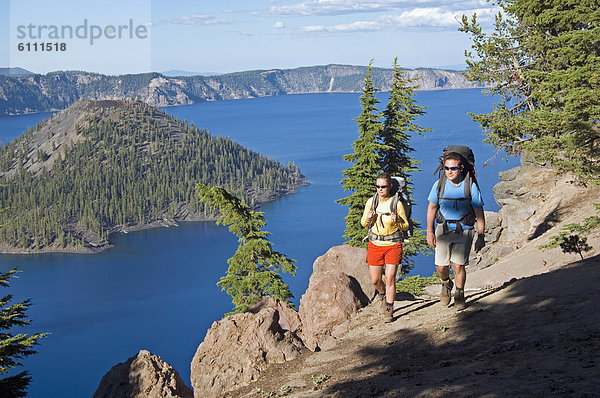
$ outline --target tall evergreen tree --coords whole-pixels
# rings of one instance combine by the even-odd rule
[[[249,207],[220,187],[208,187],[198,183],[197,188],[201,201],[209,204],[212,211],[218,208],[221,214],[217,221],[217,225],[229,225],[229,230],[238,237],[239,246],[235,254],[228,261],[229,266],[226,274],[217,284],[231,296],[234,306],[234,313],[244,312],[247,308],[265,296],[271,296],[289,303],[292,296],[288,286],[282,280],[280,272],[285,272],[295,275],[296,268],[295,261],[273,250],[272,243],[267,240],[270,233],[261,229],[267,224],[261,212],[253,211]]]
[[[471,115],[483,127],[487,142],[514,155],[524,150],[540,161],[549,161],[554,167],[571,172],[589,181],[600,181],[600,52],[600,14],[597,1],[579,0],[495,0],[502,10],[496,17],[493,34],[485,33],[474,15],[470,18],[463,16],[461,30],[471,35],[473,52],[466,52],[468,68],[467,79],[486,83],[492,93],[501,99],[489,114]]]
[[[413,191],[411,174],[420,171],[418,167],[419,161],[410,155],[414,150],[410,145],[411,132],[421,135],[432,129],[425,128],[415,123],[415,119],[425,113],[425,107],[418,106],[414,98],[415,90],[418,86],[414,85],[416,79],[404,78],[403,71],[398,67],[397,56],[393,62],[394,73],[389,100],[383,114],[383,127],[378,137],[379,141],[382,145],[380,151],[380,164],[379,168],[393,176],[402,176],[407,183],[409,193]],[[413,265],[411,257],[419,253],[430,253],[431,250],[426,241],[426,237],[423,231],[419,229],[420,225],[417,221],[413,219],[414,233],[408,243],[403,246],[403,252],[404,272]]]
[[[37,340],[47,334],[42,333],[29,336],[21,333],[14,335],[11,328],[18,326],[24,326],[32,322],[26,318],[25,312],[32,303],[28,300],[20,303],[12,304],[12,295],[6,295],[0,299],[0,374],[4,375],[14,368],[21,365],[20,360],[35,353],[31,346],[38,344]],[[0,379],[0,397],[22,397],[26,396],[26,389],[32,379],[27,371],[23,371],[15,375],[4,377]],[[12,270],[0,274],[0,285],[7,288],[9,284],[9,279],[15,277],[16,270]]]
[[[356,119],[359,137],[353,144],[354,152],[342,157],[353,165],[342,172],[345,177],[341,180],[345,191],[353,191],[350,195],[335,202],[349,207],[348,215],[343,218],[347,221],[344,236],[347,240],[347,244],[358,247],[366,247],[367,243],[362,241],[366,233],[360,222],[366,201],[373,195],[373,186],[374,178],[380,170],[380,166],[382,146],[378,141],[382,126],[380,120],[381,113],[377,109],[378,100],[375,96],[375,89],[371,78],[372,60],[368,66],[363,93],[360,99],[362,109],[361,113]]]

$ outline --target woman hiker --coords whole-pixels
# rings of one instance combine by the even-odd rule
[[[377,194],[366,202],[361,222],[363,227],[369,227],[369,240],[367,252],[367,260],[369,267],[370,278],[376,289],[382,304],[382,309],[385,323],[392,322],[393,318],[393,308],[396,292],[396,274],[402,259],[402,244],[404,237],[402,231],[406,231],[409,227],[404,207],[401,200],[397,200],[396,209],[391,209],[392,205],[395,201],[392,192],[392,177],[387,173],[380,173],[376,179],[376,186]],[[385,284],[382,280],[383,267],[385,267]],[[372,206],[375,199],[376,207]]]

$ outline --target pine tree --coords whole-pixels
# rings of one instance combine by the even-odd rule
[[[348,214],[345,218],[346,225],[344,237],[349,240],[345,243],[358,247],[367,247],[363,239],[366,233],[360,222],[366,201],[373,195],[373,187],[374,179],[380,170],[380,166],[382,146],[377,139],[381,132],[382,126],[380,120],[380,113],[377,109],[378,100],[375,96],[376,90],[371,79],[372,60],[368,66],[363,93],[360,99],[362,107],[361,113],[356,119],[358,127],[359,138],[353,143],[354,153],[344,155],[343,159],[353,164],[343,172],[344,177],[341,181],[345,191],[352,191],[351,195],[336,201],[336,202],[349,207]]]
[[[403,76],[403,72],[398,66],[396,57],[393,64],[394,73],[389,101],[383,113],[383,127],[378,138],[382,145],[380,152],[380,164],[379,168],[393,176],[402,176],[407,183],[409,193],[413,192],[411,173],[421,171],[418,167],[419,161],[409,155],[415,150],[409,145],[411,132],[421,135],[432,129],[424,128],[414,122],[417,117],[425,113],[425,107],[418,106],[414,99],[415,89],[419,87],[414,85],[416,79],[408,79]],[[420,253],[430,253],[431,250],[426,241],[425,233],[419,229],[420,225],[417,221],[413,220],[414,234],[403,247],[403,272],[412,267],[413,263],[411,257]]]
[[[212,211],[218,208],[221,214],[217,221],[217,225],[229,225],[229,230],[238,237],[239,246],[235,254],[228,261],[229,266],[226,274],[217,284],[231,296],[234,306],[234,313],[244,312],[247,308],[265,296],[271,296],[289,303],[292,296],[288,286],[282,280],[280,272],[285,272],[295,275],[296,268],[295,261],[273,250],[272,243],[267,240],[269,232],[261,230],[266,224],[262,212],[253,211],[249,207],[220,187],[209,187],[198,184],[197,189],[201,201],[209,204]]]
[[[541,162],[549,162],[555,167],[575,174],[587,181],[600,182],[600,38],[600,15],[596,1],[576,0],[567,2],[560,0],[496,0],[502,11],[497,15],[493,34],[486,34],[478,23],[475,14],[470,19],[463,15],[461,31],[471,35],[473,52],[466,52],[468,68],[467,79],[486,83],[492,95],[501,98],[491,113],[471,116],[483,127],[487,142],[514,155],[524,150]]]
[[[36,334],[30,336],[26,334],[12,334],[12,328],[18,326],[25,326],[31,322],[26,318],[25,312],[32,303],[28,300],[20,303],[12,304],[12,295],[6,295],[0,299],[0,374],[7,374],[11,369],[21,365],[20,360],[35,353],[32,347],[37,344],[38,339],[45,336],[46,334]],[[27,395],[25,391],[31,380],[28,371],[23,371],[13,376],[3,377],[0,381],[0,396],[5,397],[22,397]],[[0,274],[0,285],[7,288],[9,284],[9,279],[15,277],[16,270],[12,270]]]

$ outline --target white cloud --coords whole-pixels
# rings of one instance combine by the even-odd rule
[[[168,19],[164,22],[171,24],[194,25],[204,25],[227,24],[231,21],[219,19],[207,14],[194,14],[189,16],[183,16],[181,17]]]
[[[327,15],[334,15],[369,12],[388,11],[399,7],[403,8],[411,5],[411,4],[428,2],[433,0],[386,0],[364,1],[342,0],[308,0],[298,4],[279,6],[272,6],[265,12],[270,15],[287,16],[304,16]]]
[[[286,26],[282,23],[284,22],[279,21],[275,23],[274,22],[273,28],[276,29],[281,29],[285,27]]]
[[[276,5],[257,13],[275,16],[280,16],[287,17],[336,15],[360,13],[389,12],[407,12],[415,9],[440,8],[449,12],[476,9],[483,9],[492,7],[487,0],[372,0],[368,1],[360,0],[308,0],[290,5]]]
[[[343,24],[336,24],[328,26],[321,25],[315,26],[304,26],[300,29],[305,32],[319,32],[342,33],[366,31],[395,30],[404,28],[425,27],[449,29],[456,29],[459,25],[462,15],[468,15],[477,14],[479,22],[483,24],[489,23],[498,10],[494,8],[451,10],[440,7],[430,7],[428,8],[415,8],[404,11],[398,14],[385,14],[373,20],[367,21],[359,21]]]
[[[327,31],[326,27],[322,25],[314,25],[312,26],[307,26],[301,27],[302,30],[306,32],[323,32]]]

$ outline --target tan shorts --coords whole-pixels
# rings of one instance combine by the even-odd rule
[[[471,249],[474,233],[474,229],[464,230],[458,234],[451,230],[447,231],[444,235],[442,224],[438,224],[435,233],[436,237],[435,258],[435,265],[442,266],[449,266],[450,262],[461,265],[465,265],[468,264],[469,256]]]

